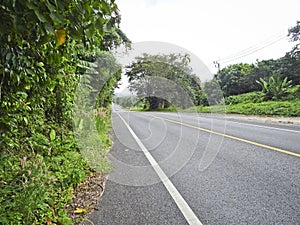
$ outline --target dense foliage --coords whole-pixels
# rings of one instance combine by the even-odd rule
[[[235,95],[261,90],[261,86],[255,81],[260,79],[269,80],[273,76],[280,77],[280,79],[284,79],[286,76],[288,80],[291,80],[293,85],[296,85],[300,83],[300,61],[298,56],[291,57],[289,54],[283,57],[276,60],[272,59],[268,60],[259,61],[255,64],[247,64],[243,63],[230,65],[224,68],[217,73],[214,78],[212,82],[217,82],[222,90],[225,97]],[[207,86],[212,85],[208,82]]]
[[[122,97],[116,98],[116,102],[124,107],[139,108],[148,104],[148,108],[153,109],[164,108],[161,106],[170,106],[169,102],[163,102],[166,100],[171,99],[177,109],[188,107],[188,103],[185,107],[176,104],[175,98],[181,100],[179,95],[172,95],[172,92],[182,93],[169,82],[165,82],[161,77],[177,82],[184,87],[184,91],[188,94],[194,105],[199,106],[197,110],[210,112],[206,106],[211,105],[225,105],[229,106],[227,112],[237,112],[241,109],[240,113],[267,114],[300,116],[299,112],[297,108],[291,109],[298,101],[300,97],[300,54],[299,56],[300,25],[299,20],[295,26],[289,29],[288,34],[290,40],[296,44],[294,48],[284,56],[278,59],[273,59],[258,61],[253,64],[242,63],[230,65],[217,72],[212,80],[204,83],[200,88],[200,83],[186,66],[189,60],[180,62],[181,58],[179,56],[176,63],[176,55],[164,56],[156,56],[146,55],[137,58],[135,62],[128,66],[126,74],[129,77],[131,90],[136,93],[138,97],[144,97],[147,101],[136,100],[132,103],[132,97]],[[163,96],[163,99],[156,99],[152,96]],[[273,106],[279,106],[278,110],[274,110]],[[182,76],[179,74],[191,74],[187,76]],[[278,105],[273,101],[279,101]],[[178,66],[185,69],[180,70]],[[224,100],[220,95],[222,92]],[[270,105],[270,109],[266,108]]]
[[[287,79],[287,77],[283,78],[282,78],[279,76],[271,76],[268,81],[266,81],[262,78],[261,77],[259,81],[256,82],[261,85],[262,89],[262,92],[264,95],[265,100],[278,100],[282,99],[287,96],[289,89],[293,86],[291,85],[292,81]]]
[[[284,99],[288,93],[290,87],[300,85],[300,63],[299,46],[300,34],[299,30],[300,24],[298,20],[297,25],[289,29],[288,34],[291,41],[296,43],[294,48],[284,56],[278,59],[273,59],[258,61],[254,64],[240,63],[227,66],[216,73],[214,77],[211,81],[204,83],[204,89],[206,93],[210,93],[212,96],[218,94],[213,91],[220,87],[226,100],[229,97],[253,92],[262,91],[265,97],[265,100],[276,100]],[[299,97],[295,94],[294,99]],[[213,104],[219,103],[217,101]]]
[[[86,70],[87,62],[95,62],[102,50],[108,50],[123,43],[128,43],[128,40],[119,27],[120,17],[117,5],[111,0],[89,0],[85,1],[73,0],[45,0],[41,1],[21,0],[14,1],[4,0],[0,3],[1,26],[0,24],[0,126],[1,133],[0,144],[1,157],[0,166],[0,224],[43,224],[47,223],[70,224],[71,222],[63,208],[72,195],[72,186],[84,181],[88,166],[86,161],[79,152],[74,137],[72,129],[72,109],[75,95],[75,91],[81,76]],[[109,122],[109,104],[111,93],[120,74],[119,70],[116,75],[104,85],[99,96],[98,106],[107,109],[107,114],[99,114],[97,126],[104,129],[100,129],[102,136],[106,136]]]
[[[266,101],[253,103],[253,102],[235,104],[231,105],[227,105],[225,112],[227,113],[231,113],[249,115],[256,115],[279,116],[295,116],[300,117],[300,100],[292,100],[290,101]],[[206,113],[217,112],[224,113],[224,108],[216,105],[214,106],[196,106],[198,107],[188,109],[187,111],[195,112],[196,111]]]
[[[300,54],[300,46],[299,48],[300,44],[300,21],[297,21],[295,26],[290,28],[288,31],[288,36],[289,36],[291,41],[296,42],[296,44],[293,48],[288,54],[292,56],[296,56]]]
[[[145,105],[144,99],[140,99],[136,96],[134,95],[130,95],[132,96],[115,96],[113,100],[114,100],[114,103],[123,107],[124,108],[126,108],[131,109],[132,107],[143,108]]]
[[[129,87],[140,99],[145,99],[148,104],[150,109],[168,108],[171,104],[183,108],[187,108],[194,104],[200,104],[201,98],[201,94],[200,79],[193,73],[191,68],[189,65],[190,59],[188,55],[175,54],[163,55],[152,55],[144,54],[142,57],[136,57],[134,62],[126,67],[126,75],[128,76],[130,84]]]

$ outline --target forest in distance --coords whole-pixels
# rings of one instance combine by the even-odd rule
[[[217,111],[221,104],[226,106],[226,113],[231,113],[261,115],[294,116],[300,116],[300,56],[299,51],[300,29],[300,22],[298,21],[295,26],[289,29],[287,34],[291,41],[295,43],[294,48],[279,59],[271,59],[259,61],[253,64],[244,63],[232,64],[218,71],[214,76],[212,80],[202,83],[197,75],[192,70],[189,66],[189,56],[177,54],[163,55],[149,55],[145,54],[141,57],[137,57],[134,62],[127,66],[125,74],[129,79],[129,90],[133,93],[128,96],[114,96],[114,102],[125,108],[134,110],[187,111],[208,112]],[[177,82],[181,88],[176,87],[170,82],[162,82],[162,79]],[[220,88],[224,98],[218,98]]]

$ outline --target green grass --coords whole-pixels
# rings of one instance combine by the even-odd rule
[[[291,101],[271,101],[255,103],[241,103],[232,105],[220,106],[207,106],[203,107],[199,106],[196,107],[197,111],[198,112],[209,113],[213,112],[217,113],[221,113],[224,108],[223,113],[232,113],[250,115],[263,115],[286,116],[300,116],[300,100],[295,100]],[[193,109],[188,109],[187,112],[190,111],[195,110]]]
[[[225,103],[226,105],[230,105],[242,103],[246,104],[251,103],[259,103],[264,101],[264,97],[263,93],[259,92],[249,92],[251,93],[239,94],[241,95],[230,96],[225,98]]]
[[[265,101],[264,98],[264,94],[261,92],[249,92],[251,93],[247,93],[238,95],[230,96],[225,98],[224,101],[226,105],[231,105],[243,103],[245,104],[252,103],[261,103]],[[281,102],[290,101],[292,102],[300,99],[300,85],[297,85],[289,89],[286,95],[281,101]],[[278,101],[280,100],[275,100]]]
[[[137,108],[131,109],[133,111],[145,111],[168,112],[185,112],[216,113],[230,113],[250,115],[263,115],[286,116],[300,116],[300,100],[295,100],[293,101],[276,101],[260,102],[254,103],[250,102],[246,103],[241,103],[229,105],[202,106],[197,106],[182,110],[174,107],[170,108],[153,110]]]
[[[132,111],[142,112],[146,112],[150,111],[155,112],[175,112],[180,111],[182,110],[174,106],[169,106],[171,107],[161,109],[161,108],[153,110],[151,110],[148,108],[144,109],[143,107],[139,106],[140,107],[136,106],[131,106],[133,107],[127,107],[127,108],[125,107],[124,109]]]
[[[176,112],[180,110],[178,108],[174,106],[169,106],[171,107],[160,109],[162,108],[153,110],[147,109],[143,109],[140,111],[149,111],[164,112]]]
[[[87,167],[87,163],[77,151],[69,151],[57,156],[51,157],[43,157],[39,155],[23,157],[20,161],[19,156],[1,155],[0,174],[0,200],[1,204],[0,211],[0,224],[47,224],[47,220],[57,224],[72,224],[72,220],[68,217],[65,205],[71,203],[73,195],[73,186],[81,183],[86,179],[86,175],[89,171],[85,169]]]
[[[190,112],[213,113],[230,113],[250,115],[261,115],[288,116],[300,116],[300,100],[296,95],[299,91],[299,87],[296,87],[292,89],[291,88],[289,96],[287,96],[285,100],[277,101],[264,101],[263,94],[260,92],[255,92],[247,93],[239,95],[226,97],[223,103],[218,105],[210,106],[195,106],[184,110],[173,106],[165,109],[159,109],[155,110],[143,109],[143,107],[131,107],[130,110],[133,111],[146,111],[169,112]]]
[[[226,97],[222,103],[218,105],[210,106],[198,106],[187,109],[182,111],[189,112],[196,112],[194,111],[205,113],[230,113],[250,115],[287,116],[300,116],[300,99],[299,95],[300,91],[300,87],[299,85],[290,89],[286,97],[282,100],[278,100],[264,101],[264,94],[261,92],[253,92],[232,96]]]
[[[22,224],[73,224],[73,221],[68,217],[68,213],[65,208],[66,204],[70,204],[72,200],[74,188],[75,187],[86,180],[86,174],[93,172],[106,173],[111,170],[111,166],[107,158],[107,154],[111,145],[111,141],[109,137],[109,133],[111,126],[111,109],[102,108],[92,112],[85,116],[96,120],[89,120],[83,116],[78,125],[76,139],[71,131],[64,130],[64,135],[58,135],[55,131],[51,131],[48,137],[37,133],[31,141],[32,147],[32,152],[17,152],[2,151],[0,157],[0,224],[9,224],[13,225]],[[88,132],[90,127],[94,128],[93,132]],[[96,126],[91,126],[96,122]]]

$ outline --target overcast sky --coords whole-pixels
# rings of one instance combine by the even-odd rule
[[[222,67],[229,64],[241,62],[255,62],[256,58],[260,60],[280,57],[290,50],[293,44],[289,43],[286,36],[289,28],[296,25],[296,21],[300,19],[300,0],[205,0],[116,0],[122,16],[121,28],[133,42],[152,41],[160,41],[175,44],[184,48],[192,52],[197,56],[212,70],[214,70],[213,61],[219,59]]]

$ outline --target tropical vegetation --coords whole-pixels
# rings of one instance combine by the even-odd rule
[[[1,23],[0,28],[0,137],[0,224],[73,224],[72,220],[68,216],[65,206],[72,201],[72,194],[75,186],[86,180],[87,173],[104,171],[108,169],[105,156],[110,144],[108,133],[110,125],[110,104],[113,90],[121,72],[116,66],[112,71],[105,71],[97,70],[102,61],[98,62],[99,57],[107,61],[114,63],[105,52],[121,44],[129,45],[129,40],[119,27],[120,21],[120,16],[118,8],[114,0],[69,0],[17,1],[3,0],[0,4]],[[84,121],[73,121],[73,113],[74,103],[82,97],[75,92],[81,90],[96,95],[97,102],[94,106],[97,129],[99,133],[90,140],[100,137],[101,143],[98,155],[100,159],[97,165],[91,165],[81,152],[76,139],[76,135],[80,134],[80,128],[73,132],[73,122],[85,127]],[[101,91],[92,85],[93,81],[106,78],[106,82],[101,86]],[[97,74],[89,77],[84,76],[91,66],[96,66]]]
[[[133,98],[116,98],[117,102],[125,107],[130,107],[135,109],[166,110],[174,111],[174,109],[179,110],[191,111],[193,109],[202,112],[220,112],[250,114],[273,115],[300,116],[298,104],[300,94],[300,56],[299,52],[300,30],[300,22],[298,21],[295,26],[289,29],[288,34],[292,42],[296,43],[295,47],[284,56],[278,59],[273,59],[258,61],[252,64],[244,63],[232,64],[218,71],[214,76],[212,80],[202,83],[198,78],[202,74],[194,74],[189,65],[189,59],[186,54],[185,61],[180,61],[182,56],[170,55],[146,55],[136,58],[135,62],[127,66],[126,74],[129,78],[130,88],[136,96],[135,101],[128,101]],[[154,100],[154,96],[160,96],[160,102],[167,101],[169,104],[157,104],[153,106],[149,99]],[[183,92],[193,106],[190,110],[185,110],[188,106],[181,96]],[[168,81],[173,81],[184,89],[182,93],[175,84]],[[182,106],[177,102],[185,102]],[[164,78],[168,79],[167,83]]]

